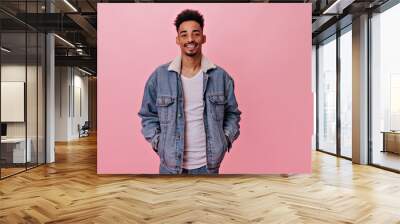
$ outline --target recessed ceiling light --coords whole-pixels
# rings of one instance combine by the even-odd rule
[[[56,34],[53,35],[68,45],[74,48],[75,48],[75,45],[74,45],[70,42],[60,36]]]
[[[78,67],[78,71],[79,70],[84,73],[89,75],[92,76],[93,74],[89,72]]]
[[[344,9],[354,2],[356,0],[337,0],[327,8],[322,14],[342,14]]]
[[[64,0],[64,1],[73,11],[78,12],[78,10],[69,2],[67,1],[69,0]]]
[[[1,47],[1,51],[3,51],[7,53],[10,53],[12,51],[4,47]]]

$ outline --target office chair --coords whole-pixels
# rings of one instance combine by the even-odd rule
[[[79,124],[78,123],[79,134],[79,138],[82,137],[86,137],[90,134],[88,132],[90,128],[89,121],[85,121],[84,125],[81,128]]]

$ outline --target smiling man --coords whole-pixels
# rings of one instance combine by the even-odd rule
[[[234,80],[225,70],[214,64],[202,54],[202,45],[206,43],[206,37],[203,32],[204,24],[203,16],[197,11],[188,9],[181,12],[176,18],[174,23],[177,31],[176,44],[180,47],[181,55],[175,58],[172,62],[159,66],[150,76],[146,83],[141,108],[138,114],[142,120],[142,133],[147,141],[151,143],[153,149],[160,157],[159,174],[218,174],[220,166],[226,152],[230,150],[232,144],[238,137],[240,133],[240,127],[239,123],[241,113],[238,106],[234,92]]]

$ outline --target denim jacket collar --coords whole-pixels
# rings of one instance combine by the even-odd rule
[[[174,71],[178,74],[180,74],[181,70],[181,56],[177,56],[170,64],[168,67],[168,71]],[[201,70],[205,73],[207,73],[208,70],[217,68],[216,67],[216,65],[214,64],[203,55],[201,61]]]

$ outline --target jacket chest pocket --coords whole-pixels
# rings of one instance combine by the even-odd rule
[[[211,113],[213,118],[218,121],[223,120],[224,116],[224,112],[225,108],[226,100],[224,95],[209,95],[208,98],[211,103]]]
[[[173,118],[174,113],[173,112],[173,108],[174,98],[170,96],[159,96],[156,101],[156,105],[158,109],[159,121],[164,124],[169,123]]]

